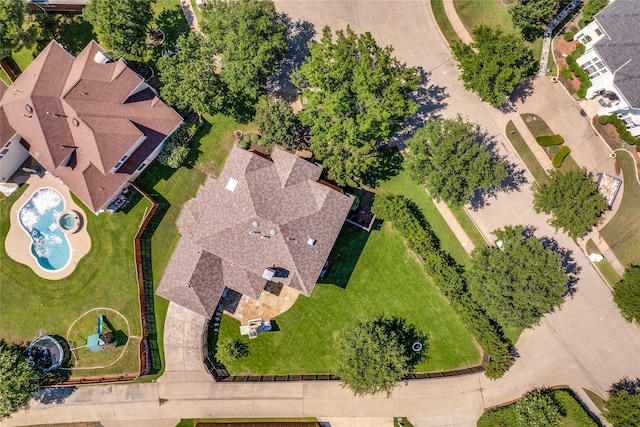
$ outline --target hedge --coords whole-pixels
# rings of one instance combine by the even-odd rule
[[[444,296],[448,298],[451,304],[489,358],[485,366],[485,374],[488,378],[495,379],[499,378],[513,365],[513,358],[511,354],[512,344],[504,335],[502,328],[483,311],[472,298],[468,292],[464,275],[464,268],[460,265],[446,252],[441,249],[439,240],[414,202],[401,195],[383,195],[376,196],[371,210],[378,218],[391,221],[393,225],[402,235],[412,250],[424,260],[424,267]]]
[[[599,124],[603,125],[609,123],[609,116],[605,115],[606,116],[599,116],[598,119]]]
[[[567,41],[572,41],[574,38],[574,33],[570,31],[564,34],[564,40]]]
[[[542,136],[536,137],[536,140],[539,145],[543,147],[547,147],[561,144],[565,141],[561,135],[555,134],[557,135],[546,136]]]
[[[576,47],[574,51],[579,53],[579,55],[585,54],[586,48],[584,44],[579,43]]]
[[[571,70],[567,68],[562,68],[564,69],[561,69],[560,73],[563,78],[567,80],[571,80],[573,76]]]
[[[256,143],[260,140],[260,136],[257,134],[251,134],[250,136],[250,140],[252,143]]]
[[[189,153],[189,141],[195,134],[200,126],[201,122],[195,122],[191,123],[186,123],[180,126],[164,143],[164,145],[157,157],[158,162],[166,166],[176,169],[182,165],[186,159]]]
[[[560,168],[564,160],[569,154],[572,150],[567,146],[562,146],[554,156],[552,160],[552,163],[555,168]]]
[[[572,55],[568,55],[566,58],[566,63],[570,65],[575,63],[576,61],[574,56]]]
[[[573,72],[574,72],[579,68],[578,64],[574,62],[569,65],[569,69]]]
[[[580,98],[584,98],[586,95],[587,90],[585,88],[581,87],[576,91],[577,96]]]

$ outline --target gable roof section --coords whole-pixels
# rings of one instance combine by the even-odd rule
[[[15,134],[16,132],[9,123],[4,111],[4,107],[0,104],[0,147],[4,146]],[[4,81],[0,80],[0,100],[9,87]]]
[[[595,42],[594,48],[614,74],[614,83],[633,108],[640,108],[640,1],[634,0],[615,0],[594,17],[607,36]]]
[[[275,268],[276,274],[272,280],[294,288],[309,296],[331,250],[353,201],[351,197],[318,182],[322,168],[283,150],[275,149],[268,159],[234,146],[218,178],[209,178],[199,190],[195,198],[186,203],[176,223],[182,236],[156,293],[205,316],[211,315],[224,288],[228,288],[257,299],[268,281],[262,275],[266,268]],[[215,274],[200,274],[195,271],[208,269],[190,258],[197,250],[220,258],[223,268]],[[194,277],[208,277],[206,297],[200,293],[197,301],[185,297],[191,290],[180,284]],[[238,181],[233,191],[227,188],[231,179]],[[308,239],[313,239],[314,245],[308,244]]]
[[[74,59],[57,41],[52,41],[10,87],[0,95],[0,122],[5,114],[7,123],[30,144],[30,153],[50,172],[61,179],[92,211],[97,211],[110,201],[141,164],[182,121],[181,117],[158,98],[154,91],[144,84],[142,78],[129,68],[123,60],[104,62],[95,58],[104,58],[105,52],[94,40]],[[127,153],[131,154],[117,171],[111,172]],[[0,136],[4,138],[4,128]]]

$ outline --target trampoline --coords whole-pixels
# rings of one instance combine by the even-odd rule
[[[51,336],[46,335],[38,338],[31,343],[28,350],[28,355],[33,361],[36,367],[44,372],[48,372],[56,369],[60,366],[64,359],[64,352],[60,343]]]

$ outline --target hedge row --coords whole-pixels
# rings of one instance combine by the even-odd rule
[[[414,202],[401,195],[377,195],[373,203],[372,211],[378,218],[391,221],[395,227],[407,241],[410,248],[424,260],[424,268],[434,281],[444,296],[448,298],[452,306],[458,313],[470,331],[489,357],[485,367],[485,374],[488,378],[495,379],[499,378],[513,365],[513,359],[511,355],[512,343],[505,337],[501,327],[486,314],[477,304],[468,292],[464,274],[464,268],[459,264],[446,252],[441,249],[439,240]]]
[[[555,168],[559,168],[562,164],[567,155],[571,152],[571,150],[568,146],[564,146],[559,149],[559,150],[554,156],[552,160],[552,163]]]
[[[605,116],[601,116],[598,118],[598,122],[603,125],[609,123],[614,125],[621,139],[631,145],[636,144],[640,144],[640,137],[635,137],[627,130],[626,125],[616,114]]]
[[[588,76],[583,68],[576,63],[576,59],[580,56],[585,52],[586,48],[582,43],[578,43],[572,54],[567,56],[566,61],[569,66],[569,68],[581,82],[580,88],[575,92],[579,97],[584,98],[586,95],[587,89],[591,87],[592,84]],[[563,77],[567,78],[563,73]]]
[[[554,135],[548,136],[542,136],[536,137],[536,141],[540,146],[545,147],[553,146],[563,144],[564,140],[562,136],[558,134]]]
[[[166,166],[176,169],[182,165],[186,159],[190,151],[189,144],[190,139],[194,136],[200,126],[201,122],[193,122],[189,123],[186,123],[180,126],[177,131],[166,140],[162,149],[157,158],[158,162]]]

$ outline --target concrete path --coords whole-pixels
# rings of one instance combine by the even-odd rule
[[[546,316],[537,327],[525,331],[516,345],[519,356],[511,370],[499,381],[490,381],[482,375],[415,381],[400,386],[390,397],[357,398],[334,382],[217,384],[201,370],[187,370],[186,350],[176,356],[168,355],[167,372],[155,383],[80,387],[59,399],[65,405],[32,401],[29,409],[20,411],[1,425],[26,425],[94,420],[120,423],[115,425],[144,425],[142,420],[175,420],[182,417],[201,417],[314,416],[332,420],[332,426],[363,426],[359,420],[368,423],[390,421],[392,416],[408,416],[418,426],[474,426],[484,409],[517,398],[532,387],[565,384],[579,392],[584,386],[604,395],[610,384],[625,376],[640,377],[640,328],[624,321],[612,301],[611,292],[577,245],[564,234],[556,234],[546,222],[547,217],[533,212],[530,184],[526,184],[486,200],[484,208],[469,211],[483,234],[491,240],[491,230],[509,224],[529,224],[537,227],[536,235],[553,237],[560,247],[566,248],[581,269],[573,297],[569,297],[559,311]],[[458,114],[483,125],[490,134],[496,135],[496,145],[500,153],[521,168],[521,161],[502,133],[514,113],[504,114],[484,103],[463,88],[446,44],[433,20],[427,1],[300,1],[284,0],[277,3],[278,9],[295,19],[311,22],[318,32],[326,23],[335,30],[349,25],[357,32],[370,31],[381,45],[393,44],[397,58],[411,66],[421,66],[427,74],[425,116],[436,113],[449,118]],[[589,154],[592,144],[582,141],[584,156],[593,156],[594,167],[606,163],[597,152]],[[581,126],[579,109],[573,108],[563,126]],[[542,116],[553,129],[552,118],[537,112],[529,100],[537,99],[535,93],[526,100],[526,110]],[[190,332],[176,347],[195,340],[199,344],[198,332]],[[167,355],[171,354],[175,339],[164,336]],[[536,82],[535,90],[546,90],[542,79]],[[170,309],[172,319],[181,315],[177,310]],[[441,94],[439,101],[431,103],[434,94]],[[563,113],[551,107],[547,114]],[[194,321],[194,329],[201,331],[199,321]],[[176,323],[173,331],[180,332],[180,325]],[[532,177],[525,172],[525,177],[532,183]],[[585,398],[593,411],[598,410]],[[539,111],[547,108],[540,102]]]
[[[459,241],[466,252],[470,254],[475,248],[474,244],[469,237],[456,218],[447,204],[443,202],[439,202],[434,200],[434,204],[442,216],[449,226],[451,230]]]
[[[468,44],[473,42],[472,38],[463,23],[459,17],[455,8],[453,0],[443,0],[444,9],[448,19],[457,35],[459,36],[463,43]]]
[[[190,0],[180,0],[181,6],[186,20],[192,31],[199,33],[201,32],[197,16],[194,11]]]

